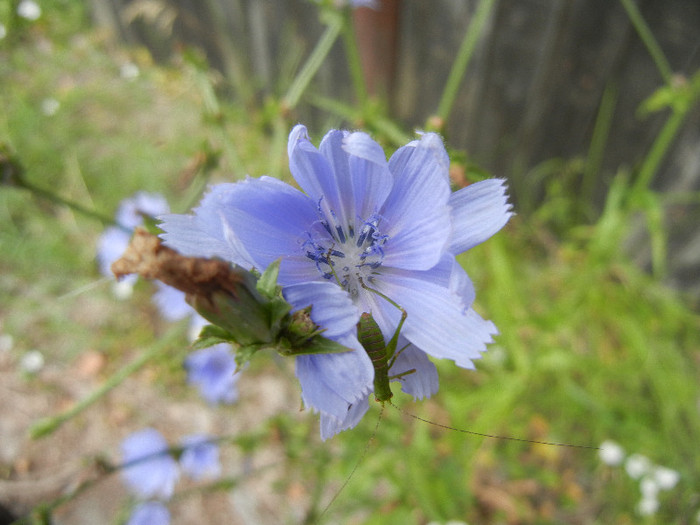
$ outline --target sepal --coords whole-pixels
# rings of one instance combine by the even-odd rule
[[[276,332],[271,329],[269,310],[267,302],[255,289],[255,277],[247,271],[240,271],[241,282],[233,294],[226,290],[215,290],[207,295],[187,294],[187,302],[203,317],[211,323],[220,327],[232,334],[235,342],[241,346],[265,343],[270,343],[275,340]]]
[[[257,281],[256,288],[258,292],[268,299],[273,299],[279,296],[282,288],[277,285],[277,281],[279,273],[279,269],[281,260],[277,259],[267,267],[265,271],[260,275]]]
[[[199,350],[223,343],[237,345],[233,335],[231,333],[220,327],[215,325],[205,325],[202,329],[196,339],[192,342],[191,347],[194,350]]]

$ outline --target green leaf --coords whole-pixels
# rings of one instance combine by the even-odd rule
[[[278,290],[277,281],[281,259],[278,259],[270,264],[258,279],[256,286],[258,292],[265,297],[269,299],[273,299],[278,296]]]
[[[665,85],[658,89],[651,95],[647,99],[643,101],[638,110],[638,114],[640,117],[644,117],[648,115],[670,107],[674,102],[677,95],[676,91],[671,86]]]
[[[311,355],[329,353],[339,353],[353,351],[353,349],[321,336],[317,336],[308,340],[305,344],[294,347],[283,347],[282,345],[278,346],[278,351],[281,355],[286,356]]]
[[[255,354],[261,351],[273,348],[268,344],[256,344],[254,345],[249,345],[243,346],[237,349],[235,356],[235,360],[239,368],[248,363],[252,358]]]
[[[279,334],[292,308],[293,307],[281,297],[276,297],[268,302],[265,306],[269,314],[269,320],[270,332],[273,334]]]
[[[206,325],[200,332],[199,336],[192,344],[192,349],[197,350],[207,348],[220,343],[227,343],[237,345],[234,335],[219,326],[213,325]]]

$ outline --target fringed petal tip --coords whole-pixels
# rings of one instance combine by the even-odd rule
[[[512,204],[508,202],[507,187],[505,179],[488,179],[470,185],[457,191],[450,196],[449,204],[452,209],[452,238],[450,244],[450,251],[455,254],[461,253],[483,242],[499,231],[513,215]]]
[[[324,441],[343,431],[355,427],[369,409],[369,405],[368,401],[369,395],[367,394],[356,402],[348,406],[346,416],[341,419],[326,413],[321,413],[320,424],[320,431],[321,439]]]

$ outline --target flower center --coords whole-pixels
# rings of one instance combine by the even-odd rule
[[[365,220],[359,221],[359,231],[352,225],[341,226],[331,209],[321,214],[321,205],[319,202],[319,214],[321,218],[318,222],[323,228],[319,235],[306,232],[307,238],[301,243],[307,257],[313,261],[322,277],[329,280],[335,279],[339,285],[348,291],[353,299],[357,298],[361,286],[372,282],[384,258],[384,246],[390,237],[379,232],[379,224],[382,218],[377,214],[373,214]]]

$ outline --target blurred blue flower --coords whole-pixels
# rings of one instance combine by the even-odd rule
[[[150,501],[139,504],[134,508],[126,525],[169,525],[171,517],[170,513],[165,505],[160,502],[154,501]]]
[[[222,403],[229,404],[234,403],[238,398],[238,392],[236,387],[240,374],[236,373],[236,363],[229,344],[219,344],[211,347],[193,352],[186,358],[184,365],[187,371],[187,380],[189,384],[196,386],[204,399],[212,404]]]
[[[169,207],[164,197],[160,194],[143,192],[139,192],[121,202],[116,213],[115,219],[118,226],[107,227],[98,240],[97,253],[98,266],[101,273],[105,276],[113,278],[114,276],[111,270],[111,264],[121,257],[129,244],[133,230],[137,227],[143,225],[145,217],[154,217],[169,212]],[[121,280],[132,285],[137,281],[137,275],[130,275]]]
[[[152,428],[146,428],[128,436],[121,444],[122,454],[122,460],[125,466],[122,471],[122,476],[126,484],[133,493],[142,499],[153,498],[168,499],[172,496],[175,484],[179,477],[178,463],[168,452],[168,444],[164,437],[156,430]]]
[[[471,307],[475,296],[473,285],[454,257],[487,239],[503,227],[512,214],[502,179],[485,180],[451,194],[449,179],[449,159],[440,138],[430,132],[396,151],[388,162],[381,147],[363,132],[330,131],[317,149],[310,143],[305,126],[299,125],[291,131],[288,147],[291,172],[303,192],[270,176],[213,186],[192,215],[163,216],[164,243],[188,256],[219,257],[249,269],[262,270],[281,257],[279,280],[285,299],[298,310],[312,304],[311,318],[327,331],[323,335],[355,350],[347,353],[297,356],[296,369],[305,405],[321,413],[321,434],[324,439],[357,424],[368,408],[367,399],[373,387],[373,365],[357,339],[356,326],[361,312],[371,312],[387,341],[398,326],[400,311],[367,286],[394,300],[408,312],[400,344],[409,344],[393,366],[390,375],[413,369],[417,370],[400,378],[402,389],[417,398],[429,396],[438,390],[437,372],[428,357],[453,359],[458,366],[470,368],[497,331],[492,322],[483,320]]]
[[[144,224],[144,218],[153,217],[169,212],[169,206],[165,197],[160,194],[140,191],[128,198],[123,200],[118,207],[115,217],[117,223],[124,228],[131,230]]]
[[[114,277],[110,266],[124,254],[130,242],[133,230],[138,227],[143,225],[146,217],[151,218],[169,212],[169,206],[165,198],[158,193],[138,192],[132,196],[122,201],[119,206],[115,215],[115,220],[119,226],[110,227],[105,230],[98,240],[97,257],[100,272],[107,277]],[[152,299],[164,319],[171,322],[180,320],[189,316],[194,339],[206,321],[186,302],[184,293],[159,281],[156,281],[157,290]],[[138,277],[135,273],[123,277],[117,284],[121,287],[114,290],[120,295],[128,296]]]
[[[195,340],[198,336],[202,328],[209,323],[200,315],[186,302],[185,293],[160,281],[155,281],[157,289],[152,298],[153,303],[155,304],[160,314],[165,320],[173,322],[182,320],[189,317],[190,328],[189,329],[189,336],[190,340]]]
[[[183,451],[180,457],[180,465],[183,471],[193,480],[198,481],[207,478],[215,478],[219,476],[221,472],[221,467],[219,459],[219,448],[217,444],[211,442],[211,437],[204,435],[192,435],[182,438]]]
[[[156,305],[161,315],[165,320],[173,322],[181,320],[189,316],[198,315],[194,309],[185,301],[185,293],[177,289],[167,285],[159,281],[155,281],[157,289],[152,298],[153,303]]]
[[[97,251],[97,258],[99,270],[102,275],[109,277],[114,278],[111,268],[112,263],[118,259],[124,252],[128,246],[131,235],[127,232],[118,227],[107,227],[98,240]],[[137,275],[128,275],[123,280],[129,280],[133,283],[137,280]]]

